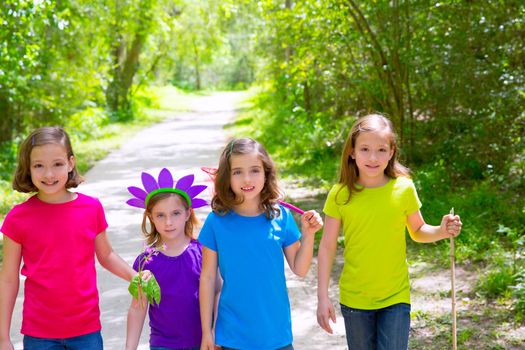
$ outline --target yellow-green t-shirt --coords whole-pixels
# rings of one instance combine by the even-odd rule
[[[337,184],[333,186],[329,193],[323,210],[325,214],[341,221],[344,234],[344,266],[339,282],[341,303],[350,307],[369,310],[382,308],[399,303],[410,303],[410,290],[406,257],[406,250],[405,231],[407,216],[417,211],[422,206],[411,178],[399,177],[391,180],[383,186],[375,188],[364,188],[359,192],[354,192],[350,201],[345,204],[348,198],[348,188],[342,184]]]

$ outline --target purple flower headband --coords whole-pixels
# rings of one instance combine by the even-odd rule
[[[192,186],[194,181],[194,175],[192,174],[187,175],[179,179],[174,186],[174,180],[172,175],[168,169],[164,168],[159,172],[158,181],[150,174],[145,172],[142,173],[141,178],[144,189],[133,186],[128,187],[128,191],[135,197],[128,200],[126,203],[131,206],[144,209],[146,208],[151,197],[159,193],[177,193],[186,199],[188,206],[195,209],[208,205],[207,201],[196,196],[206,189],[207,185],[198,185]]]

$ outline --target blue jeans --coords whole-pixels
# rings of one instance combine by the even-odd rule
[[[345,324],[347,342],[349,350],[406,350],[408,347],[408,342],[410,326],[410,312],[411,308],[410,304],[400,303],[385,308],[374,310],[364,310],[351,308],[341,304],[341,309]]]
[[[275,350],[294,350],[293,346],[292,345],[291,343],[290,345],[288,345],[284,347],[277,349]],[[226,347],[222,347],[221,350],[237,350],[235,349]]]
[[[24,350],[103,350],[103,343],[100,330],[85,335],[62,339],[50,338],[38,338],[26,335],[23,338],[23,342]]]

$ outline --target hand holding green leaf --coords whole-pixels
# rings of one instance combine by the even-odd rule
[[[140,300],[141,293],[145,294],[148,301],[151,305],[159,305],[161,298],[161,294],[160,287],[154,275],[150,273],[149,277],[144,279],[144,266],[153,260],[153,257],[157,255],[160,252],[152,246],[147,246],[144,251],[142,258],[139,264],[138,274],[132,278],[128,290],[135,299]]]

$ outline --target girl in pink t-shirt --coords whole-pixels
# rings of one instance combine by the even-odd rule
[[[24,334],[24,349],[52,348],[54,344],[66,349],[103,349],[94,255],[96,255],[100,264],[114,274],[129,281],[136,273],[112,248],[105,231],[107,226],[103,208],[97,199],[82,194],[68,191],[83,181],[75,166],[75,159],[67,132],[58,127],[42,127],[31,133],[21,146],[18,159],[18,163],[13,182],[13,188],[20,192],[37,192],[25,202],[15,206],[7,215],[0,230],[4,234],[3,253],[3,265],[0,274],[0,350],[13,349],[9,334],[13,310],[19,287],[19,272],[22,259],[23,263],[21,273],[25,276],[23,318],[21,333]]]

